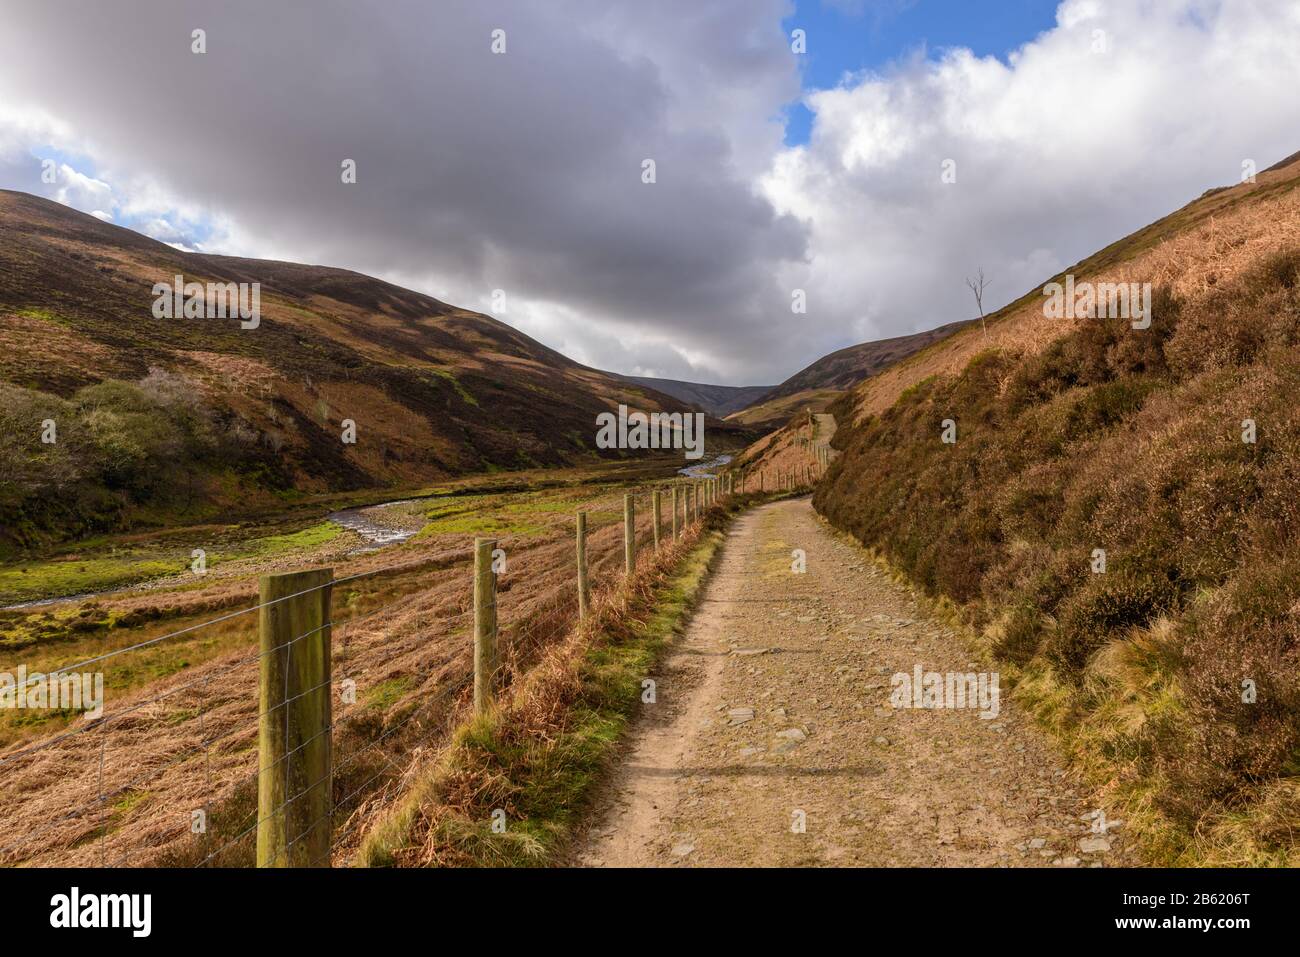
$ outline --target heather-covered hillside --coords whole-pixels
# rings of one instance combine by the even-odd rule
[[[1157,279],[1151,327],[1139,330],[1125,319],[1085,319],[1033,337],[1033,301],[1009,309],[1005,329],[968,330],[947,350],[962,363],[920,355],[911,383],[869,381],[835,405],[839,457],[813,500],[817,508],[958,614],[1044,722],[1057,731],[1080,767],[1124,808],[1158,858],[1179,863],[1295,862],[1299,853],[1293,826],[1300,808],[1300,415],[1300,224],[1294,167],[1263,182],[1200,201],[1233,201],[1232,217],[1200,219],[1195,204],[1156,242],[1129,243],[1105,269]],[[891,404],[880,403],[882,387],[899,392]]]

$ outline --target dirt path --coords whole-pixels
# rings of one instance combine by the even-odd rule
[[[814,865],[1079,866],[1133,863],[1114,824],[1100,833],[1087,816],[1094,806],[1069,782],[1044,739],[1003,695],[996,718],[981,718],[979,709],[892,708],[893,674],[915,671],[979,672],[956,635],[867,560],[859,549],[833,535],[802,498],[761,507],[738,519],[697,615],[656,678],[656,697],[631,735],[626,756],[599,803],[595,824],[572,862],[592,866],[787,866]],[[793,549],[806,552],[806,573],[791,571]]]

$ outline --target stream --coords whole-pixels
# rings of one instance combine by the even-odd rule
[[[678,474],[691,478],[712,478],[717,476],[716,470],[730,463],[733,457],[725,454],[706,462],[698,463],[678,470]]]
[[[403,499],[374,505],[345,509],[329,514],[326,519],[352,531],[364,539],[366,543],[363,547],[354,550],[351,554],[357,554],[376,551],[389,546],[403,542],[414,536],[420,529],[419,525],[412,527],[402,527],[383,522],[378,514],[389,508],[417,501],[416,499]]]

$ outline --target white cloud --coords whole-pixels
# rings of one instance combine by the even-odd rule
[[[876,338],[919,330],[976,314],[973,298],[962,280],[981,266],[992,279],[993,306],[1013,300],[1050,275],[1190,200],[1210,186],[1236,182],[1243,159],[1254,158],[1262,168],[1300,148],[1300,7],[1289,0],[1219,3],[1202,0],[1154,0],[1141,5],[1113,0],[1069,0],[1058,9],[1058,24],[1004,62],[956,48],[936,60],[912,59],[885,74],[867,75],[807,98],[816,118],[808,146],[783,151],[764,180],[764,189],[778,209],[800,218],[811,229],[810,267],[788,281],[809,287],[809,330],[816,351],[828,351],[852,338]],[[941,183],[942,162],[956,160],[957,183]]]
[[[112,187],[107,182],[79,172],[66,162],[58,165],[57,184],[53,197],[59,202],[84,212],[92,213],[96,210],[111,209],[114,204]]]

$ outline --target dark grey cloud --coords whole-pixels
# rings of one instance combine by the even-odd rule
[[[584,325],[605,335],[591,337],[588,360],[672,374],[778,378],[788,371],[775,349],[785,329],[770,317],[788,309],[789,291],[776,283],[780,266],[805,256],[805,227],[777,214],[751,183],[780,143],[779,106],[798,94],[798,76],[780,29],[781,1],[609,5],[583,0],[539,3],[133,2],[115,3],[21,2],[8,4],[0,49],[0,88],[7,97],[48,112],[83,138],[100,167],[150,179],[186,202],[229,218],[249,250],[404,277],[470,307],[484,308],[495,287],[534,307],[501,317],[534,316],[540,328],[579,337]],[[358,184],[340,183],[340,162],[356,160]],[[191,30],[206,30],[207,54],[191,54]],[[641,183],[641,163],[649,157],[657,164],[657,184]],[[491,31],[506,30],[507,53],[491,53]],[[561,304],[568,319],[546,318],[542,303]]]

